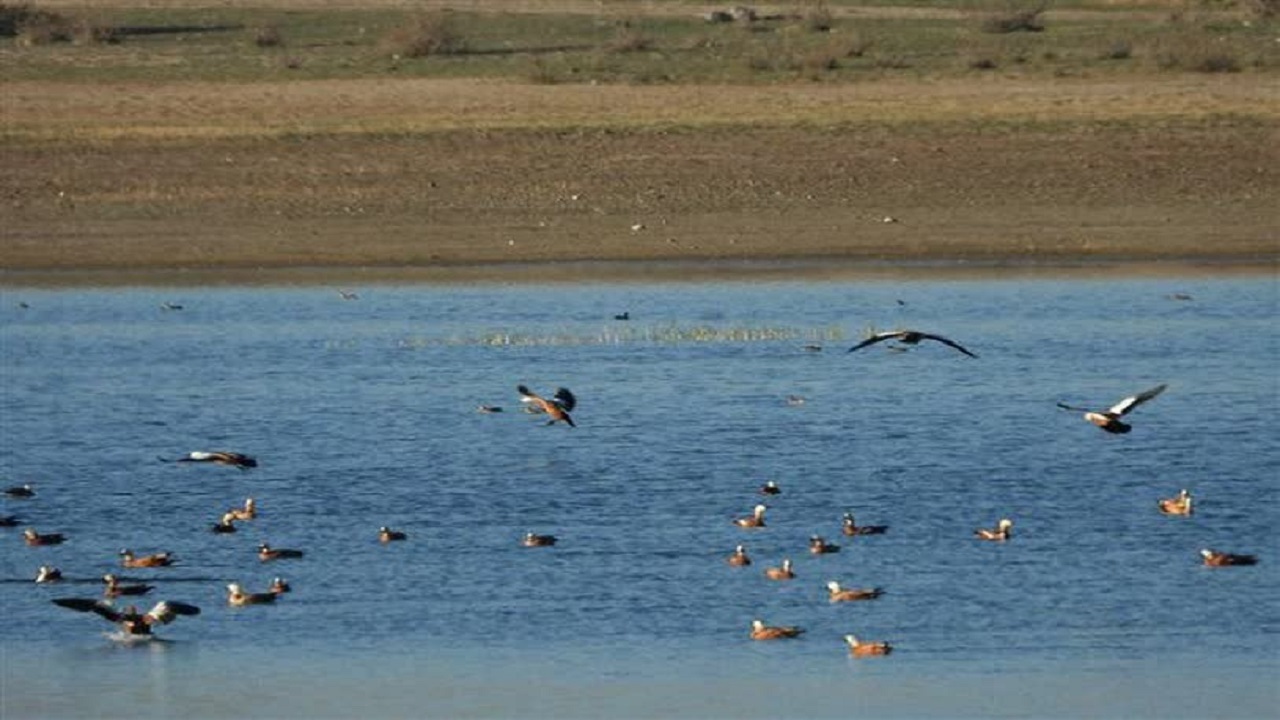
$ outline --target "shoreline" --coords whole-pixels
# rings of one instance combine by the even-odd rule
[[[548,285],[712,282],[863,281],[879,282],[934,280],[948,281],[1010,279],[1169,278],[1280,275],[1280,257],[1236,257],[1100,258],[1080,256],[1047,259],[1005,258],[974,260],[950,258],[871,260],[854,258],[802,257],[759,259],[534,260],[427,265],[348,265],[240,268],[228,267],[124,269],[118,268],[68,268],[53,270],[0,270],[0,289],[76,289],[142,287],[268,287],[354,285],[455,285],[484,284]]]

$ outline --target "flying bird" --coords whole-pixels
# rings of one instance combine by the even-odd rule
[[[924,340],[933,340],[951,347],[968,356],[976,358],[978,356],[950,339],[937,335],[911,330],[898,330],[875,333],[866,339],[850,348],[847,352],[852,352],[867,346],[887,340],[896,340],[905,345],[915,345]]]
[[[557,388],[551,398],[544,398],[533,392],[524,385],[518,385],[517,389],[521,396],[522,402],[529,403],[529,407],[535,412],[545,412],[551,419],[547,422],[547,426],[559,421],[563,421],[572,427],[577,427],[569,414],[576,407],[576,398],[571,391],[564,387]]]
[[[1167,384],[1162,384],[1138,394],[1127,397],[1105,411],[1098,411],[1069,405],[1059,402],[1057,406],[1066,410],[1082,412],[1085,420],[1112,434],[1124,434],[1131,431],[1132,426],[1124,422],[1120,419],[1140,405],[1156,397],[1166,389]]]
[[[258,466],[258,460],[248,455],[236,452],[224,451],[192,451],[187,455],[172,461],[160,458],[164,462],[197,462],[218,464],[237,467],[244,470]]]
[[[126,637],[152,636],[152,625],[172,623],[178,616],[194,616],[200,614],[200,608],[184,603],[172,601],[160,601],[146,613],[140,613],[135,606],[129,606],[123,610],[118,610],[107,601],[82,598],[60,598],[51,600],[56,605],[80,612],[92,612],[117,625]]]

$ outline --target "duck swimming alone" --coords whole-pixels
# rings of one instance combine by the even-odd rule
[[[836,581],[832,580],[827,583],[829,595],[829,601],[833,603],[838,602],[846,602],[876,599],[883,594],[883,590],[878,587],[866,589],[854,588],[844,588]]]
[[[1167,384],[1162,384],[1153,388],[1125,398],[1107,410],[1103,411],[1097,411],[1069,405],[1059,402],[1057,406],[1066,410],[1083,412],[1084,419],[1105,431],[1114,434],[1124,434],[1131,431],[1132,426],[1121,421],[1121,418],[1142,404],[1156,397],[1166,389]]]
[[[572,427],[577,427],[569,414],[576,406],[576,398],[571,391],[563,387],[557,388],[553,395],[550,399],[541,397],[523,385],[518,385],[517,389],[521,396],[521,401],[529,404],[529,406],[547,414],[551,419],[545,424],[550,425],[558,421],[562,421]]]
[[[840,546],[828,542],[820,536],[815,535],[810,537],[809,542],[809,552],[812,554],[826,554],[835,553],[840,551]]]
[[[765,495],[776,495],[781,494],[781,489],[775,481],[769,480],[760,487],[759,492]]]
[[[226,513],[233,519],[239,521],[248,521],[256,518],[256,500],[252,497],[247,497],[244,502],[242,508],[232,508]]]
[[[998,541],[1003,541],[1011,538],[1011,530],[1013,526],[1013,521],[1009,519],[1005,518],[999,521],[996,529],[982,528],[975,530],[975,537],[985,540]]]
[[[842,517],[842,534],[849,536],[883,534],[887,532],[888,526],[883,525],[863,526],[857,525],[854,515],[850,512],[845,512]]]
[[[859,641],[853,634],[845,634],[844,639],[849,649],[851,656],[858,657],[886,655],[892,653],[892,647],[889,643],[881,641],[873,642],[865,642]]]
[[[152,585],[140,584],[125,585],[120,583],[118,578],[113,574],[108,573],[101,578],[105,584],[103,594],[106,597],[111,598],[123,596],[132,596],[143,595],[155,588]]]
[[[794,579],[795,575],[792,568],[792,563],[790,559],[784,559],[781,566],[775,566],[766,568],[764,572],[765,577],[772,580],[787,580]]]
[[[124,634],[130,636],[151,636],[154,624],[170,624],[179,616],[194,616],[200,614],[200,609],[196,606],[174,601],[161,601],[145,614],[140,613],[135,606],[129,606],[123,610],[118,610],[106,601],[81,598],[60,598],[51,601],[56,605],[80,612],[92,612],[117,625]]]
[[[17,527],[22,521],[21,517],[14,515],[6,515],[4,516],[0,516],[0,527],[4,527],[8,528]]]
[[[25,544],[29,546],[44,546],[60,544],[65,541],[65,536],[61,533],[47,533],[43,534],[39,533],[33,528],[26,528],[23,533]]]
[[[1209,549],[1201,549],[1201,554],[1204,565],[1213,567],[1236,566],[1243,566],[1254,565],[1258,562],[1256,556],[1252,555],[1220,552]]]
[[[385,543],[396,541],[402,541],[407,539],[406,532],[392,530],[385,526],[384,526],[379,529],[378,538],[380,542]]]
[[[794,626],[767,626],[762,620],[756,619],[752,621],[750,636],[751,640],[769,640],[794,638],[798,637],[806,631],[802,628]]]
[[[522,545],[526,547],[545,547],[554,546],[558,540],[555,536],[549,535],[544,535],[536,534],[532,532],[527,532],[522,539]]]
[[[977,355],[955,342],[942,336],[911,330],[898,330],[875,333],[866,339],[850,348],[847,352],[853,352],[864,347],[887,340],[896,340],[905,345],[916,345],[923,340],[933,340],[953,348],[966,355],[976,359]]]
[[[35,583],[50,583],[62,580],[63,576],[61,571],[57,568],[52,566],[45,565],[38,568],[38,573],[35,579]]]
[[[235,526],[235,515],[231,512],[226,512],[221,518],[218,523],[214,524],[211,529],[214,533],[226,534],[238,532]]]
[[[1158,507],[1161,512],[1168,515],[1190,516],[1193,512],[1193,502],[1192,497],[1188,490],[1182,489],[1176,497],[1159,500]]]
[[[9,497],[16,498],[29,498],[34,497],[35,493],[33,486],[28,483],[22,485],[9,487],[4,490],[4,494]]]
[[[259,560],[264,562],[282,559],[296,559],[304,556],[303,551],[294,549],[279,549],[270,547],[266,542],[259,544],[258,553]]]
[[[758,528],[765,527],[765,514],[767,507],[763,504],[757,504],[753,509],[753,515],[746,517],[734,518],[733,523],[739,527],[746,528]]]
[[[228,604],[235,607],[240,607],[250,605],[274,603],[279,595],[274,592],[252,593],[245,592],[241,585],[235,582],[227,584],[228,596]]]
[[[291,586],[287,581],[280,577],[274,577],[268,591],[275,594],[279,594],[291,592]]]
[[[122,549],[119,553],[122,566],[128,568],[141,568],[164,567],[173,565],[176,560],[171,552],[164,552],[141,556],[135,555],[132,550]]]
[[[729,565],[734,566],[746,566],[750,565],[752,561],[747,554],[743,545],[737,545],[733,553],[726,560]]]

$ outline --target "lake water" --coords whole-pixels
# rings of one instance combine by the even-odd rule
[[[59,547],[25,548],[18,528],[0,529],[0,717],[32,717],[1263,717],[1280,715],[1280,379],[1280,292],[1275,276],[1212,278],[443,287],[376,285],[345,301],[331,288],[4,290],[0,295],[0,483],[34,483],[36,498],[0,500],[0,513],[69,539]],[[95,597],[122,548],[177,553],[178,567],[123,572],[158,586],[147,598],[194,602],[205,611],[157,630],[171,642],[126,646],[106,640],[104,620],[51,605],[52,597]],[[1132,413],[1133,433],[1108,436],[1056,402],[1102,407],[1162,382],[1169,390]],[[546,392],[565,385],[579,397],[575,429],[520,412],[517,383]],[[882,344],[846,354],[869,326],[943,333],[980,355],[976,360],[929,341],[903,353]],[[229,608],[224,587],[233,580],[260,592],[278,574],[294,586],[275,606]],[[258,457],[256,470],[159,462],[198,449],[232,449]],[[254,496],[261,514],[230,536],[208,531],[222,511]],[[760,644],[747,639],[752,618],[806,628],[799,640]],[[740,530],[729,520],[749,514],[764,480],[777,481],[763,530]],[[896,646],[889,658],[850,659],[840,638],[847,632]],[[1259,555],[1257,567],[1203,568],[1201,547]],[[824,585],[885,588],[876,601],[830,605]],[[1155,503],[1187,487],[1197,500],[1193,517],[1162,517]],[[888,534],[845,539],[838,529],[845,509]],[[1014,538],[1001,545],[972,537],[1004,516],[1015,520]],[[258,542],[306,550],[302,560],[259,563]],[[58,565],[70,581],[46,586],[31,582],[40,564]],[[818,533],[843,546],[838,554],[809,556],[806,539]],[[797,579],[771,583],[762,569],[792,558]],[[554,548],[521,548],[527,530],[559,536]],[[407,531],[408,541],[382,546],[375,538],[382,524]],[[741,542],[756,564],[731,568],[724,558]],[[504,413],[476,413],[479,403],[505,406]]]

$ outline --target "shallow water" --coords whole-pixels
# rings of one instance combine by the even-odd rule
[[[1256,717],[1280,714],[1276,544],[1280,409],[1277,281],[1269,279],[816,283],[449,288],[376,286],[345,302],[331,288],[3,292],[0,466],[4,485],[34,482],[37,498],[1,504],[41,531],[67,533],[66,545],[26,549],[16,529],[0,529],[0,601],[5,609],[0,716],[627,717],[1043,716]],[[120,547],[177,553],[179,567],[125,572],[159,586],[150,596],[200,604],[204,614],[159,629],[168,642],[121,648],[103,637],[110,625],[51,605],[51,597],[95,596]],[[1054,403],[1104,406],[1163,381],[1170,390],[1132,414],[1133,433],[1110,437]],[[976,351],[976,361],[932,342],[901,353],[880,345],[845,354],[868,326],[932,329]],[[573,429],[519,412],[516,383],[547,391],[564,384],[580,397]],[[224,585],[233,580],[260,591],[278,574],[295,587],[273,607],[227,608]],[[195,448],[250,452],[262,461],[255,470],[158,462]],[[262,515],[231,536],[207,531],[221,511],[255,496]],[[728,520],[748,514],[765,479],[780,483],[763,530],[741,531]],[[745,635],[753,617],[808,629],[798,641],[753,644]],[[1204,569],[1196,554],[1202,546],[1260,555],[1254,568]],[[890,658],[850,660],[840,639],[844,632],[895,644]],[[885,587],[880,600],[831,606],[824,584]],[[1198,502],[1192,518],[1161,517],[1154,504],[1187,486]],[[848,508],[864,523],[891,525],[886,536],[841,538],[838,520]],[[259,564],[253,549],[259,541],[307,550],[303,560]],[[1001,545],[974,540],[972,530],[1014,517],[1015,539]],[[57,564],[72,581],[50,587],[30,583],[39,564]],[[517,541],[526,530],[558,535],[556,548],[522,549]],[[841,553],[813,558],[804,548],[813,533],[843,545]],[[761,568],[793,558],[797,580],[766,582]],[[380,524],[406,530],[410,540],[384,547],[374,540]],[[757,562],[731,569],[723,558],[741,542]],[[474,412],[480,402],[506,406],[499,415]]]

